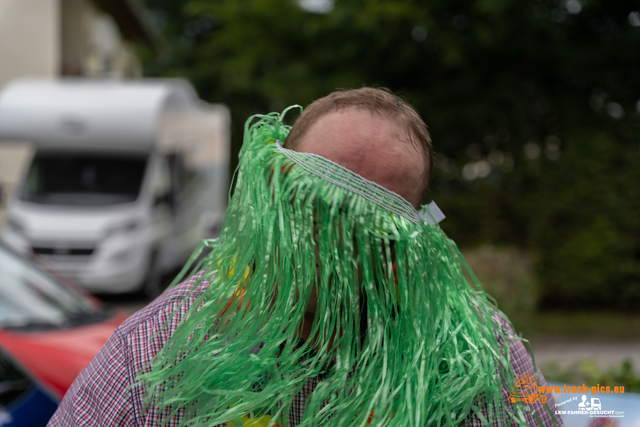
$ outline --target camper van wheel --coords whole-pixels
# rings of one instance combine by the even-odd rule
[[[145,296],[151,299],[155,299],[162,291],[161,285],[162,279],[162,271],[160,263],[160,258],[157,252],[153,252],[149,258],[149,263],[142,290]]]

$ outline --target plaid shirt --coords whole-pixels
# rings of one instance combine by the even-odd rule
[[[190,292],[197,275],[165,293],[145,308],[134,314],[119,327],[91,363],[76,379],[64,397],[57,411],[49,422],[48,427],[94,426],[143,427],[156,426],[167,414],[160,414],[153,408],[145,412],[143,406],[144,389],[140,386],[131,387],[137,375],[152,359],[167,342],[189,308],[208,285],[203,283],[194,292]],[[531,359],[521,342],[514,339],[510,344],[514,375],[531,374],[534,370]],[[288,420],[290,426],[297,426],[302,420],[305,399],[312,393],[320,380],[316,378],[307,380],[301,392],[295,397],[293,407]],[[536,425],[538,416],[544,426],[561,425],[561,421],[556,420],[541,403],[528,404],[532,412],[525,412],[528,425]],[[177,426],[181,418],[179,414],[164,425],[168,427]],[[479,426],[483,425],[478,417],[467,420],[467,426]],[[547,402],[550,408],[555,408],[553,396],[547,395]],[[509,390],[503,387],[503,396],[508,403]],[[179,308],[178,315],[171,318],[172,313]],[[540,373],[541,385],[547,385]],[[168,327],[162,328],[171,317]],[[186,298],[186,303],[181,305]]]

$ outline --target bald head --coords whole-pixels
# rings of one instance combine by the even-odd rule
[[[381,114],[357,107],[349,107],[326,113],[313,124],[295,147],[296,151],[316,154],[326,158],[382,186],[399,194],[417,208],[420,204],[424,184],[423,179],[426,167],[421,147],[409,142],[410,135],[395,122]]]
[[[431,141],[427,128],[417,112],[407,103],[386,89],[366,88],[334,92],[310,104],[296,121],[285,142],[286,148],[321,155],[384,187],[399,194],[417,208],[425,197],[433,170],[433,157]]]

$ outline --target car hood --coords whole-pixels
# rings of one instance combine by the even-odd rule
[[[84,326],[60,330],[41,332],[21,332],[4,329],[0,329],[0,345],[25,368],[60,398],[61,398],[81,371],[89,364],[116,329],[127,317],[125,313],[118,311],[115,315],[104,321]]]

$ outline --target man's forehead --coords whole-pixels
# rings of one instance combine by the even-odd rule
[[[403,129],[390,118],[361,108],[349,107],[343,109],[326,113],[313,124],[297,146],[296,150],[320,155],[376,183],[401,195],[415,206],[420,203],[421,182],[425,165],[423,156],[418,147],[408,141],[407,131]]]

